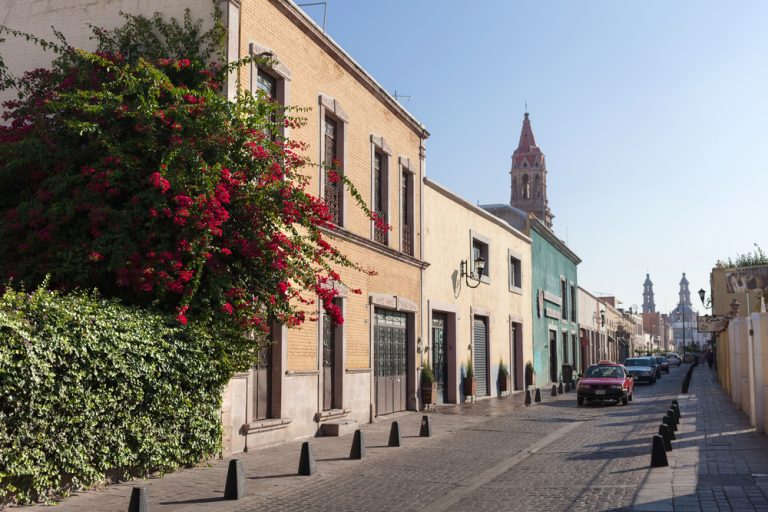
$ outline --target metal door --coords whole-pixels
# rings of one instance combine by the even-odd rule
[[[271,343],[259,350],[259,362],[254,366],[253,371],[254,376],[253,403],[254,420],[268,419],[272,416],[271,411],[272,407],[271,400],[272,372],[272,367],[271,363],[272,357],[272,352]]]
[[[518,390],[517,368],[519,357],[517,353],[517,334],[518,330],[516,324],[512,322],[510,335],[511,341],[511,347],[510,354],[509,371],[511,378],[511,390]]]
[[[399,312],[376,309],[375,314],[374,337],[376,404],[376,415],[386,414],[406,409],[406,374],[407,370],[406,357],[407,335],[407,315]]]
[[[433,314],[432,327],[432,365],[437,385],[437,403],[445,403],[447,400],[447,388],[448,376],[446,344],[446,334],[447,316],[444,314]]]
[[[474,322],[473,351],[473,358],[474,372],[477,383],[477,396],[487,396],[489,388],[488,377],[488,349],[487,322],[486,318],[480,317],[475,317]]]
[[[323,410],[328,410],[334,408],[335,369],[335,336],[336,326],[330,316],[323,310],[323,333],[322,337],[323,347]]]

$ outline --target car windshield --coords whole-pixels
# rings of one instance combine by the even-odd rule
[[[627,366],[650,366],[650,362],[649,359],[645,358],[633,358],[625,360],[624,365]]]
[[[622,371],[620,367],[616,366],[593,366],[589,367],[585,373],[585,377],[594,378],[623,378],[624,376]]]

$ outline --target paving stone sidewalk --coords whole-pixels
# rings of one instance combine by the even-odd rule
[[[672,452],[668,453],[669,467],[652,469],[636,495],[633,510],[659,512],[768,511],[768,437],[750,426],[748,417],[736,407],[717,381],[716,372],[701,364],[694,371],[688,394],[678,396],[682,418]]]

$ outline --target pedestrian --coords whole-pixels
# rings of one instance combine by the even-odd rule
[[[712,369],[714,361],[714,352],[711,350],[707,353],[706,358],[707,362],[710,370],[711,369]]]

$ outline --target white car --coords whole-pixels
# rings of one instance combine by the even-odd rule
[[[675,353],[670,353],[665,355],[670,365],[670,366],[674,366],[678,367],[682,365],[682,361],[679,356]]]

